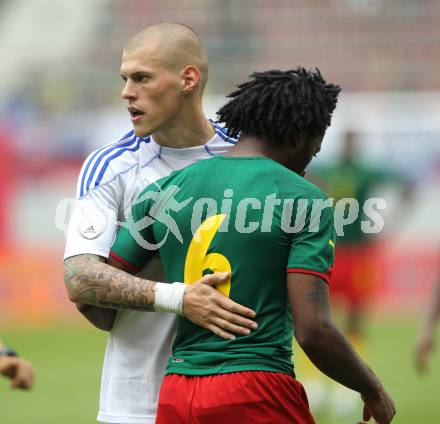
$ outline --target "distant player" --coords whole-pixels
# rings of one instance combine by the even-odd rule
[[[335,264],[332,279],[332,303],[343,313],[345,333],[357,352],[365,359],[366,355],[365,345],[366,333],[365,328],[368,323],[367,309],[370,305],[381,283],[381,269],[379,255],[378,234],[367,234],[362,227],[362,221],[371,221],[365,212],[364,206],[375,190],[382,184],[400,185],[402,189],[400,200],[403,205],[410,193],[410,187],[407,181],[396,173],[387,168],[369,166],[362,161],[357,133],[349,131],[343,135],[341,155],[337,163],[327,166],[312,167],[308,176],[334,200],[334,204],[345,199],[358,201],[360,213],[350,221],[346,208],[343,214],[336,214],[336,228],[343,228],[343,234],[338,233],[335,251]],[[340,386],[331,386],[325,389],[325,381],[310,367],[305,368],[304,384],[310,395],[312,409],[319,410],[326,407],[326,398],[329,398],[329,405],[338,416],[348,416],[359,407],[358,398],[351,392]]]
[[[428,367],[429,359],[434,349],[435,343],[434,338],[435,332],[440,316],[440,279],[433,287],[431,294],[430,294],[428,303],[424,313],[422,325],[419,331],[415,352],[415,362],[419,371],[426,371]]]
[[[368,234],[362,228],[362,222],[369,219],[364,211],[364,206],[374,190],[381,184],[390,183],[401,186],[402,190],[400,200],[403,203],[407,202],[411,191],[409,183],[401,176],[389,169],[369,166],[363,163],[359,150],[358,134],[348,131],[344,136],[340,160],[335,165],[318,167],[311,171],[320,179],[315,183],[333,198],[335,204],[342,199],[355,199],[359,205],[359,215],[350,223],[345,222],[346,216],[339,216],[339,228],[343,227],[343,234],[338,234],[335,252],[335,265],[332,283],[332,301],[338,301],[346,312],[345,332],[357,350],[364,355],[364,345],[365,327],[367,318],[366,309],[369,305],[380,284],[380,267],[378,261],[377,235]]]
[[[332,292],[333,300],[339,300],[347,310],[346,333],[358,351],[362,351],[362,343],[365,309],[377,289],[378,281],[378,268],[375,259],[375,244],[373,244],[371,236],[362,231],[361,224],[363,217],[363,206],[374,188],[388,178],[390,173],[382,172],[364,165],[359,159],[357,135],[349,131],[344,137],[341,158],[335,166],[316,168],[317,176],[321,178],[318,184],[333,198],[335,203],[342,199],[356,199],[360,206],[361,215],[351,223],[343,226],[344,234],[337,237],[337,246],[335,250],[335,268],[332,283]]]
[[[327,198],[319,189],[302,177],[312,157],[319,152],[325,131],[330,124],[340,88],[325,82],[320,73],[299,68],[291,71],[272,71],[256,73],[229,96],[233,99],[219,111],[219,119],[229,127],[231,137],[241,134],[240,141],[225,155],[195,164],[160,180],[143,191],[133,209],[129,223],[118,234],[111,255],[136,269],[144,266],[155,253],[154,247],[159,246],[168,281],[181,281],[191,284],[205,274],[220,270],[231,274],[230,280],[216,288],[232,299],[256,310],[259,328],[250,334],[225,341],[181,317],[177,320],[177,334],[160,393],[157,424],[204,423],[208,424],[285,423],[313,423],[304,389],[295,378],[291,364],[293,324],[297,340],[314,364],[330,377],[361,394],[365,404],[364,419],[374,418],[380,424],[389,424],[395,413],[394,404],[377,378],[332,323],[329,312],[328,287],[332,268],[334,243],[333,211],[326,203]],[[158,301],[154,289],[148,294],[149,302]]]

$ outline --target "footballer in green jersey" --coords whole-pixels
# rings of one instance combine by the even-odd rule
[[[333,259],[334,238],[333,211],[326,202],[326,196],[315,186],[294,172],[269,158],[255,156],[245,157],[218,156],[212,159],[199,162],[160,180],[143,191],[132,211],[130,223],[120,231],[112,249],[113,253],[141,270],[156,251],[145,249],[144,243],[136,241],[138,237],[150,246],[161,244],[160,253],[168,281],[182,281],[191,285],[205,274],[220,271],[232,272],[229,281],[219,288],[234,301],[247,306],[256,312],[258,329],[247,336],[239,336],[233,341],[225,340],[194,324],[185,317],[178,317],[177,334],[166,373],[191,375],[204,375],[247,370],[260,370],[292,373],[291,351],[293,331],[286,282],[286,271],[311,273],[329,281]],[[150,216],[152,224],[139,231],[135,225]],[[174,235],[171,228],[178,229]]]
[[[303,179],[305,168],[318,151],[336,105],[340,88],[325,81],[318,70],[314,72],[299,68],[295,70],[255,73],[231,95],[232,99],[218,111],[219,119],[229,128],[231,137],[240,135],[240,141],[224,156],[202,161],[159,181],[143,190],[112,247],[112,256],[133,267],[140,268],[159,250],[168,281],[182,281],[189,286],[204,274],[220,271],[227,272],[230,278],[217,289],[231,298],[255,310],[258,330],[229,340],[223,340],[182,317],[178,318],[177,333],[159,399],[157,424],[196,422],[201,423],[313,423],[303,388],[294,378],[291,361],[291,341],[293,333],[308,356],[322,371],[341,383],[361,393],[365,402],[364,419],[373,416],[379,423],[389,423],[395,412],[393,403],[374,374],[356,354],[342,334],[332,325],[328,305],[328,287],[333,259],[334,239],[333,213],[324,194],[316,187]]]

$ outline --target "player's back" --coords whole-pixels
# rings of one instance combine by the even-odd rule
[[[190,284],[211,271],[231,271],[231,282],[218,289],[235,301],[256,311],[259,328],[247,336],[239,336],[233,341],[224,340],[182,317],[178,321],[177,335],[167,372],[190,375],[203,375],[248,370],[260,370],[292,373],[291,353],[292,323],[287,297],[286,276],[287,268],[310,271],[324,275],[328,272],[333,252],[327,240],[307,236],[310,224],[311,207],[314,199],[325,200],[325,195],[313,185],[278,163],[263,157],[218,157],[190,166],[159,181],[161,195],[147,212],[156,220],[151,228],[154,242],[162,245],[161,255],[168,281],[183,281]],[[304,260],[302,243],[309,237],[306,243],[324,245],[326,259],[316,258],[317,263],[310,266],[310,260]]]

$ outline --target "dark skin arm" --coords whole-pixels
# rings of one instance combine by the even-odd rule
[[[154,289],[156,282],[130,275],[124,265],[112,259],[106,264],[103,259],[96,255],[86,254],[67,258],[64,262],[64,274],[65,284],[71,301],[77,304],[83,304],[101,307],[100,309],[80,306],[80,311],[96,326],[101,329],[110,330],[114,322],[115,314],[115,309],[125,309],[143,311],[153,311],[155,298]],[[225,297],[212,287],[228,279],[229,275],[222,272],[206,276],[186,288],[183,300],[183,315],[195,323],[226,339],[234,338],[234,334],[249,334],[252,329],[257,329],[257,324],[250,319],[255,317],[255,312]],[[104,308],[110,308],[108,312],[104,312]]]
[[[303,350],[316,367],[329,377],[347,387],[360,393],[364,402],[364,420],[369,420],[372,416],[378,424],[388,424],[396,413],[393,402],[374,373],[361,359],[344,336],[334,325],[330,317],[329,298],[329,288],[324,280],[316,276],[298,273],[289,273],[287,279],[288,291],[293,320],[295,324],[295,336]]]

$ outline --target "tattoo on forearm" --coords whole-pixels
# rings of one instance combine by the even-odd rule
[[[154,282],[136,277],[104,263],[101,257],[94,255],[85,254],[69,258],[64,261],[64,281],[70,293],[75,293],[78,298],[78,302],[82,303],[111,308],[152,311],[154,302]]]
[[[307,293],[307,300],[311,302],[322,303],[327,303],[328,301],[328,289],[323,281],[318,277],[314,280],[312,290]]]

